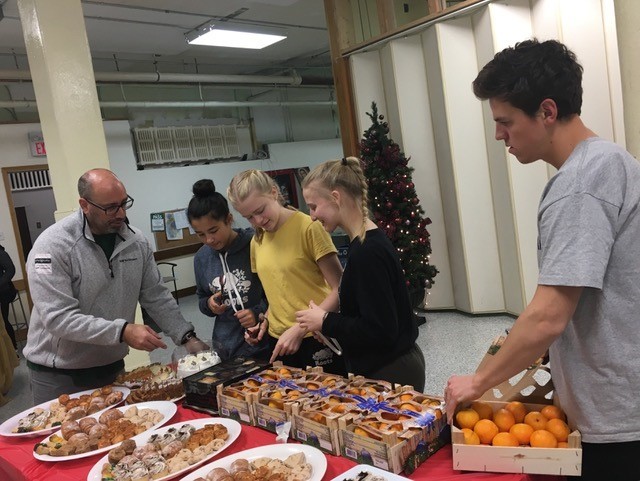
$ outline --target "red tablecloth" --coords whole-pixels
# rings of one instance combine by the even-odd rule
[[[102,457],[104,453],[77,460],[56,462],[43,462],[34,458],[32,454],[34,444],[42,440],[38,438],[23,439],[0,437],[0,481],[84,481],[95,463]],[[463,481],[486,480],[511,481],[564,481],[564,477],[517,474],[476,473],[456,471],[452,470],[452,457],[451,446],[447,445],[438,451],[409,476],[414,481]],[[241,434],[235,442],[221,454],[221,457],[254,447],[275,443],[275,434],[261,429],[243,425]],[[356,464],[345,458],[327,455],[328,466],[322,481],[328,481],[351,468]],[[184,408],[179,404],[177,412],[168,424],[206,417],[206,415]]]

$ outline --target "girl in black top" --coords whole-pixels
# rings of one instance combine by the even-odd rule
[[[357,158],[351,157],[345,159],[326,162],[316,167],[303,181],[303,194],[312,218],[321,222],[326,230],[332,232],[339,226],[348,234],[351,242],[339,292],[340,313],[326,312],[311,302],[309,309],[297,312],[296,320],[304,328],[336,339],[342,348],[347,368],[350,372],[371,378],[412,385],[419,391],[423,391],[425,380],[425,364],[423,354],[415,342],[418,332],[412,311],[405,276],[395,249],[384,233],[369,219],[367,182]]]

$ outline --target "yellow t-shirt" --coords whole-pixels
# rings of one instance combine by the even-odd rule
[[[253,238],[251,244],[251,271],[258,273],[269,303],[269,334],[276,338],[295,323],[295,312],[308,308],[310,299],[319,304],[327,297],[331,290],[316,262],[326,255],[337,252],[331,238],[320,223],[312,221],[309,215],[296,211],[276,232],[265,232],[260,244]]]

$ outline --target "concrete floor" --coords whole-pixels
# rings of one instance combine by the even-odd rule
[[[427,312],[426,322],[420,326],[418,342],[424,354],[426,363],[426,376],[425,393],[442,396],[449,375],[469,373],[474,371],[493,339],[512,326],[514,319],[508,316],[474,316],[453,312]],[[29,384],[28,371],[25,360],[22,356],[20,364],[15,370],[13,385],[6,397],[10,400],[0,408],[0,423],[31,406],[32,400]],[[212,320],[199,312],[196,295],[180,298],[180,307],[184,317],[193,323],[200,339],[211,338]],[[170,363],[173,349],[172,341],[166,339],[168,348],[151,353],[151,362]]]

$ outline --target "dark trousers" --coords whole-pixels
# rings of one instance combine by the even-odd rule
[[[423,354],[418,345],[414,343],[414,345],[405,353],[386,365],[368,375],[372,379],[377,379],[399,384],[404,385],[412,385],[416,391],[423,392],[425,384],[425,362]]]
[[[635,441],[631,442],[593,444],[595,443],[582,443],[582,475],[579,479],[585,481],[602,481],[606,480],[617,481],[636,481],[640,480],[640,462],[638,458],[640,454],[640,441]]]
[[[12,325],[9,321],[9,315],[8,317],[10,302],[12,301],[5,301],[3,298],[0,304],[0,308],[2,317],[4,321],[5,328],[8,334],[11,339],[14,349],[17,349],[16,335],[15,334],[14,329]]]
[[[347,374],[344,359],[336,354],[323,344],[312,337],[307,337],[302,340],[301,345],[297,352],[291,355],[279,356],[277,360],[282,361],[284,365],[301,368],[318,366],[322,367],[324,372],[346,376]],[[278,339],[269,336],[270,353],[274,351]]]

